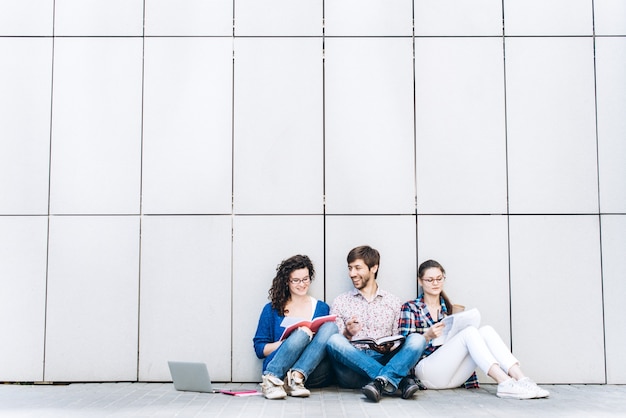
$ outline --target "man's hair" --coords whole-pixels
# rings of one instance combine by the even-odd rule
[[[368,246],[360,246],[352,249],[349,253],[347,257],[347,262],[349,264],[359,259],[363,260],[370,270],[373,266],[380,265],[380,256],[379,252],[375,249]],[[376,278],[378,271],[375,272],[375,278]]]

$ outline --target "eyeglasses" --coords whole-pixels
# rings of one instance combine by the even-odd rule
[[[430,278],[432,277],[420,279],[423,281],[430,284],[435,283],[442,283],[445,279],[447,277],[443,276],[440,276],[436,278]]]
[[[306,284],[310,283],[311,280],[309,276],[307,276],[303,278],[297,278],[289,279],[290,283],[294,284],[298,284],[303,283],[301,284]]]

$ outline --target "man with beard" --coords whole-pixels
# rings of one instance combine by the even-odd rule
[[[327,350],[332,360],[339,386],[346,388],[361,388],[365,396],[373,402],[378,402],[383,394],[393,395],[397,393],[404,399],[411,399],[420,387],[409,374],[419,359],[425,347],[425,339],[418,333],[409,334],[402,344],[390,344],[379,348],[365,344],[354,344],[350,342],[365,337],[378,338],[399,335],[398,322],[402,303],[399,298],[379,288],[376,278],[379,267],[380,256],[378,251],[368,246],[360,246],[351,250],[347,257],[349,275],[355,289],[338,296],[333,303],[330,313],[337,315],[336,322],[340,332],[331,336],[327,343]]]

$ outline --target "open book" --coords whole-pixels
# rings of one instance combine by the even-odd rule
[[[318,330],[321,325],[327,322],[332,322],[336,320],[336,315],[328,315],[315,318],[311,321],[305,320],[298,320],[296,323],[292,318],[286,317],[280,325],[286,327],[286,328],[280,338],[281,341],[286,338],[294,331],[302,326],[307,327],[314,333]]]
[[[370,349],[383,353],[395,350],[398,347],[404,342],[405,338],[403,335],[392,335],[378,338],[366,337],[355,337],[349,341],[353,344],[361,344],[368,345]]]
[[[442,345],[447,339],[451,338],[459,332],[468,326],[472,326],[479,327],[481,319],[480,312],[475,308],[446,316],[443,320],[444,326],[442,334],[438,337],[432,340],[431,343],[434,346]]]

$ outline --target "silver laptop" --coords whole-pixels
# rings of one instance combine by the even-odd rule
[[[170,372],[175,389],[180,391],[206,392],[211,393],[219,393],[220,389],[213,388],[206,364],[197,362],[168,361]]]

